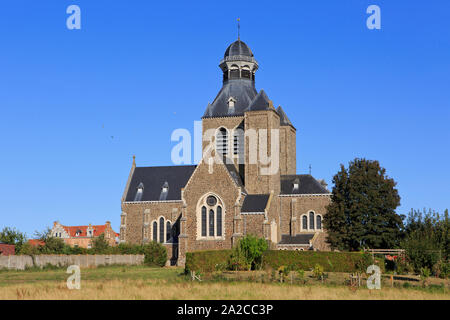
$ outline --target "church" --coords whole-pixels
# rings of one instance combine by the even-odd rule
[[[219,66],[223,74],[222,87],[213,102],[208,105],[202,117],[202,160],[196,165],[145,167],[136,166],[135,156],[121,201],[120,242],[142,244],[152,241],[160,242],[168,249],[169,265],[184,265],[186,252],[201,250],[230,249],[243,237],[249,234],[265,238],[272,249],[287,250],[329,250],[322,221],[331,200],[331,195],[324,180],[318,180],[309,174],[296,174],[296,128],[280,105],[276,109],[264,90],[257,91],[255,87],[255,74],[258,69],[258,64],[250,48],[239,39],[229,45]]]

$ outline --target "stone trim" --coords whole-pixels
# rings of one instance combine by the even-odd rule
[[[327,196],[331,196],[332,194],[330,193],[328,194],[280,194],[277,196],[282,197],[305,197],[312,196],[310,197]]]
[[[162,200],[158,201],[154,200],[155,201],[136,201],[122,202],[125,204],[138,204],[155,203],[177,203],[184,202],[181,200]]]

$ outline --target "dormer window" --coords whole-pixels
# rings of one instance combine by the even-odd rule
[[[138,185],[137,190],[134,201],[141,201],[143,194],[143,192],[144,186],[142,182]]]
[[[75,234],[76,238],[77,237],[81,236],[82,231],[78,229]]]
[[[294,193],[299,190],[299,180],[298,178],[293,181],[293,185],[291,186],[293,186],[292,191]]]
[[[169,185],[167,181],[163,184],[163,186],[162,187],[160,196],[159,200],[162,201],[166,200],[168,195],[169,187]]]
[[[227,101],[229,109],[230,108],[234,108],[236,101],[237,100],[232,97],[229,97],[228,101]]]

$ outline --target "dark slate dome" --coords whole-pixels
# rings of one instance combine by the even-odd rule
[[[250,48],[243,41],[239,40],[238,40],[229,45],[225,52],[224,57],[224,58],[232,56],[242,56],[253,57],[253,54]]]

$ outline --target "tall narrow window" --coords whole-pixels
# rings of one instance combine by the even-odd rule
[[[322,217],[318,215],[316,217],[316,225],[317,229],[322,229]]]
[[[168,220],[166,223],[166,242],[168,242],[172,237],[171,231],[172,231],[171,223]]]
[[[165,234],[164,219],[162,216],[159,221],[159,241],[162,243],[164,243],[165,238]]]
[[[214,211],[211,209],[209,212],[209,236],[214,236]]]
[[[224,128],[220,128],[216,136],[216,149],[218,153],[225,155],[227,154],[228,146],[227,140],[228,140],[227,134],[227,130]]]
[[[157,223],[155,220],[153,223],[153,241],[157,242]]]
[[[310,229],[314,229],[314,212],[310,212],[309,215]]]
[[[203,206],[202,208],[201,217],[201,233],[203,237],[206,237],[207,235],[207,218],[206,207]]]
[[[303,230],[307,230],[308,228],[307,217],[308,216],[304,215],[302,217],[302,228]]]
[[[217,208],[217,212],[216,217],[217,221],[216,225],[217,229],[217,236],[222,236],[222,209],[219,205]]]

